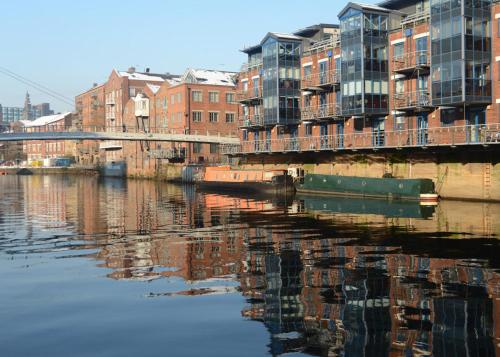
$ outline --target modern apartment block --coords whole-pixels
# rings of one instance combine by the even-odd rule
[[[399,149],[409,147],[481,145],[500,141],[500,5],[489,0],[423,0],[388,0],[376,6],[349,2],[339,14],[339,25],[318,24],[290,34],[269,33],[259,45],[244,49],[249,58],[240,74],[238,99],[242,106],[240,119],[241,143],[240,147],[225,147],[223,152],[236,155],[281,152],[314,152],[318,151]]]

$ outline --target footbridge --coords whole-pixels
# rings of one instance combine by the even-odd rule
[[[204,132],[192,132],[180,130],[161,128],[156,128],[140,129],[129,127],[100,128],[96,127],[65,127],[57,126],[51,127],[49,126],[40,128],[36,127],[14,129],[7,132],[0,133],[0,142],[17,141],[29,141],[80,140],[111,141],[142,141],[165,142],[192,143],[217,144],[224,145],[239,144],[239,140],[236,133]]]

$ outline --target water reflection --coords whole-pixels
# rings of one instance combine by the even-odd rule
[[[269,354],[278,355],[293,352],[322,356],[499,356],[500,323],[499,242],[496,237],[500,234],[500,205],[481,203],[443,202],[437,207],[423,207],[415,203],[312,197],[298,197],[294,202],[278,202],[197,192],[192,188],[142,181],[103,180],[92,177],[69,177],[47,176],[17,177],[1,177],[0,230],[0,253],[11,257],[50,254],[55,258],[82,258],[96,260],[110,279],[143,281],[179,279],[187,283],[181,291],[152,290],[145,298],[168,299],[173,296],[193,296],[241,293],[246,301],[240,312],[244,320],[260,321],[270,334]]]

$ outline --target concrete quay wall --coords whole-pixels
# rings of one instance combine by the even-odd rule
[[[301,167],[308,173],[366,177],[381,177],[385,174],[390,174],[398,178],[428,178],[434,181],[438,193],[442,198],[466,200],[496,201],[500,202],[500,150],[485,149],[475,150],[465,150],[439,151],[421,150],[417,152],[404,151],[390,152],[348,153],[323,153],[319,152],[312,155],[295,154],[267,155],[256,155],[242,159],[241,166],[245,168],[284,169],[295,167]]]

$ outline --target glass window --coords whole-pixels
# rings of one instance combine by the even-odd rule
[[[202,112],[200,111],[193,111],[192,115],[193,121],[194,122],[201,122],[202,120]]]
[[[197,90],[193,90],[192,93],[192,98],[193,102],[202,102],[202,91]]]
[[[215,91],[209,91],[209,102],[212,103],[218,103],[219,101],[219,92]]]
[[[235,103],[235,94],[231,92],[227,92],[226,95],[226,103],[231,104]]]
[[[226,113],[225,115],[226,119],[226,123],[234,123],[235,119],[235,113]]]
[[[218,122],[219,113],[217,112],[209,112],[209,122],[213,123]]]

